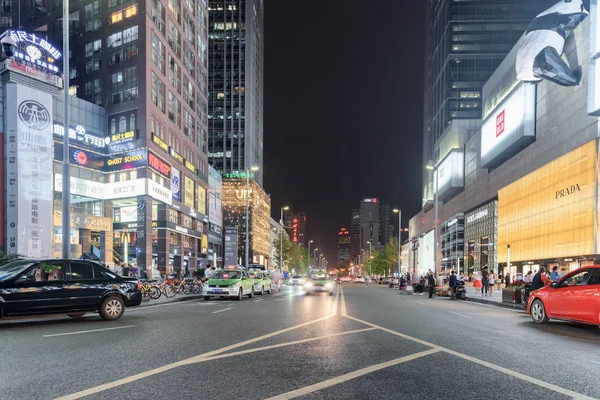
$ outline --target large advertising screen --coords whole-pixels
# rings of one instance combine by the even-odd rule
[[[6,233],[7,241],[6,246],[8,254],[16,254],[33,258],[52,258],[53,246],[52,236],[53,230],[53,165],[52,126],[53,104],[51,95],[22,85],[9,83],[6,89],[7,98],[12,100],[6,102],[7,129],[5,150],[6,182],[6,208],[7,224]]]
[[[594,253],[595,221],[594,217],[597,204],[595,197],[596,185],[596,141],[594,140],[553,161],[498,191],[498,262],[507,263],[507,244],[511,249],[511,261],[531,261],[565,257],[590,255]]]
[[[445,200],[452,197],[464,187],[464,151],[461,149],[453,149],[443,160],[436,169],[437,173],[437,182],[438,198],[441,200]]]
[[[222,218],[223,220],[222,211],[222,200],[213,193],[211,191],[208,196],[208,205],[209,211],[208,209],[209,222],[222,228]]]
[[[496,108],[483,122],[481,133],[481,166],[485,168],[492,168],[498,166],[519,152],[535,140],[536,110],[536,85],[531,83],[520,83]]]

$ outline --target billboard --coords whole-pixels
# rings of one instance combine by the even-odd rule
[[[180,175],[180,171],[172,166],[172,171],[171,186],[172,196],[174,201],[181,202],[181,192],[180,188],[181,184]]]
[[[233,227],[225,227],[224,236],[224,265],[237,265],[238,261],[238,233],[237,228]]]
[[[199,185],[197,188],[197,210],[201,213],[205,215],[207,214],[206,205],[206,189],[203,187]]]
[[[163,160],[157,155],[148,149],[148,166],[157,173],[162,176],[166,178],[170,181],[171,177],[171,164],[170,164]]]
[[[138,210],[136,206],[128,206],[126,207],[114,208],[113,220],[117,223],[124,222],[137,222],[137,216],[138,218],[137,210]]]
[[[194,208],[194,194],[195,196],[194,189],[194,181],[186,176],[184,176],[185,187],[184,194],[184,204],[191,208]]]
[[[209,222],[220,227],[222,226],[222,218],[223,220],[222,211],[222,200],[213,193],[211,191],[208,196],[208,208],[209,208],[208,212]]]
[[[486,168],[495,168],[519,152],[524,148],[535,141],[536,115],[536,85],[531,83],[520,83],[488,116],[483,123],[481,131],[481,167]]]
[[[53,165],[52,126],[53,104],[51,95],[22,85],[9,83],[7,87],[7,98],[12,100],[6,102],[6,137],[5,162],[7,183],[6,194],[7,252],[33,258],[52,257],[53,207]]]
[[[464,186],[464,150],[460,149],[453,149],[436,168],[436,176],[437,182],[435,186],[438,192],[438,199],[443,201],[452,197],[462,190]]]

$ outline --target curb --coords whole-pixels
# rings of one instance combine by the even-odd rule
[[[466,300],[472,302],[478,303],[495,306],[501,308],[505,308],[522,311],[524,314],[526,310],[521,304],[519,304],[508,303],[492,301],[478,298],[468,297],[467,296]]]
[[[202,295],[198,295],[194,294],[190,295],[185,295],[185,294],[178,297],[178,296],[172,298],[167,301],[161,301],[157,302],[152,300],[153,299],[146,300],[142,300],[142,302],[137,308],[150,306],[177,302],[188,301],[198,299],[202,299]]]

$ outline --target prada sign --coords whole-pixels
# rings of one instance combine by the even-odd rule
[[[559,199],[573,194],[582,190],[577,182],[576,184],[569,186],[564,189],[559,189],[561,190],[556,191],[555,199]]]

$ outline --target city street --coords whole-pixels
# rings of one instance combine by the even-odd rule
[[[535,399],[600,398],[600,382],[597,378],[600,365],[600,330],[596,327],[556,322],[537,327],[524,313],[479,304],[403,294],[383,286],[365,286],[348,283],[333,296],[321,295],[305,296],[301,288],[285,288],[279,293],[235,301],[216,301],[193,300],[129,309],[118,322],[109,323],[92,314],[76,321],[65,317],[4,321],[0,323],[2,350],[0,399],[146,399],[150,398],[205,399],[398,399],[446,398],[465,399]]]

